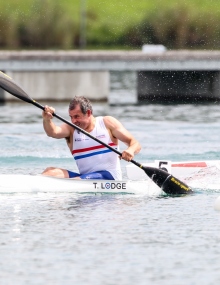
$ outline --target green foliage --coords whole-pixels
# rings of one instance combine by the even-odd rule
[[[140,48],[142,44],[152,43],[155,44],[163,44],[169,48],[219,48],[220,40],[219,26],[220,22],[220,9],[219,0],[185,0],[185,2],[173,0],[120,0],[48,0],[10,0],[0,2],[0,48],[8,48],[12,49],[27,48],[57,48],[61,49],[78,48],[80,41],[82,13],[83,4],[86,5],[86,33],[87,47],[92,48],[109,48],[120,47],[129,49]]]
[[[27,47],[30,48],[68,48],[73,47],[78,35],[78,28],[73,18],[65,11],[60,3],[52,0],[26,0],[29,9],[13,9],[19,5],[17,5],[18,1],[11,1],[10,6],[5,3],[0,4],[1,11],[0,18],[0,46],[4,47],[15,48]]]
[[[219,29],[220,19],[219,15],[208,10],[204,10],[200,11],[191,9],[188,5],[179,4],[180,5],[169,6],[162,9],[154,9],[150,15],[145,18],[138,24],[128,29],[123,36],[123,41],[136,47],[143,45],[145,43],[162,44],[169,48],[218,48],[220,41]]]
[[[76,29],[74,25],[73,19],[67,16],[58,2],[51,0],[38,0],[32,7],[31,15],[28,18],[25,24],[20,26],[20,37],[22,41],[20,45],[27,46],[32,46],[40,48],[55,47],[70,48],[74,43],[74,37],[76,34]]]

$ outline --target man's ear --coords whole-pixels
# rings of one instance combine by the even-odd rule
[[[87,110],[87,114],[89,118],[92,114],[91,110]]]

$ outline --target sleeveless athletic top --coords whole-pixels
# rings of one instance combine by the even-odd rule
[[[119,180],[122,179],[122,175],[121,171],[120,162],[118,155],[111,150],[104,146],[82,133],[77,130],[74,130],[73,137],[73,147],[72,154],[75,160],[79,170],[80,174],[82,174],[105,170],[109,171],[115,180]],[[95,126],[93,130],[90,134],[100,140],[114,148],[119,150],[119,146],[112,142],[108,131],[105,125],[102,117],[96,117],[96,121]]]

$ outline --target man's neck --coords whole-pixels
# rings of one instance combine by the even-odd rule
[[[91,120],[89,125],[88,126],[85,131],[90,132],[92,132],[95,126],[96,121],[95,117],[91,116]]]

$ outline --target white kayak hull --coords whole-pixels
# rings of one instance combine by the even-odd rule
[[[152,181],[148,178],[145,177],[145,180],[139,181],[130,181],[126,180],[118,181],[96,180],[78,180],[58,178],[39,175],[2,174],[0,177],[0,193],[13,193],[46,192],[50,192],[54,193],[57,192],[61,193],[64,192],[87,193],[116,193],[139,194],[145,194],[151,196],[164,194],[162,190]]]
[[[156,196],[165,194],[146,174],[142,169],[130,163],[130,164],[126,166],[127,174],[129,180],[114,181],[100,180],[80,180],[66,179],[36,175],[6,174],[0,175],[0,193],[15,193],[48,192],[56,193],[54,192],[89,193],[117,193],[142,194],[152,196]],[[220,191],[220,160],[204,161],[188,161],[174,162],[162,160],[157,160],[152,163],[145,163],[142,165],[156,167],[164,169],[164,168],[175,177],[186,183],[189,186],[195,189]]]

